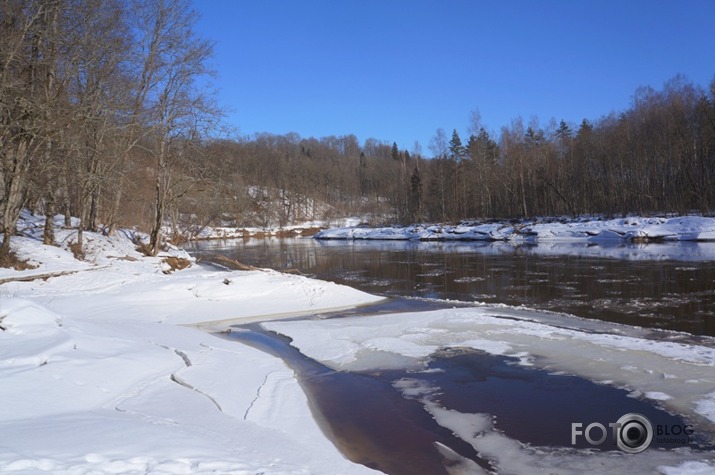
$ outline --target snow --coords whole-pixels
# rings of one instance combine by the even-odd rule
[[[375,240],[390,239],[394,240],[451,241],[526,241],[531,242],[554,241],[576,241],[585,240],[590,242],[609,241],[631,242],[644,240],[651,241],[702,241],[715,240],[715,218],[691,216],[672,218],[645,218],[635,217],[606,220],[589,219],[542,222],[535,220],[522,222],[517,224],[501,223],[468,224],[452,225],[417,225],[406,227],[385,227],[379,228],[347,227],[324,230],[314,236],[319,239],[370,239]]]
[[[557,256],[566,255],[639,261],[652,261],[675,260],[695,262],[715,261],[715,218],[689,216],[676,218],[628,218],[608,220],[586,219],[568,219],[546,222],[528,221],[517,224],[501,223],[446,225],[418,225],[403,227],[370,228],[366,227],[343,227],[320,231],[313,237],[328,245],[335,240],[352,242],[356,245],[368,241],[382,241],[383,245],[398,244],[404,246],[404,241],[418,241],[422,244],[421,251],[441,252],[444,248],[451,252],[463,251],[494,255],[512,253],[517,246],[520,253],[542,256]]]
[[[654,339],[652,330],[589,321],[568,316],[497,305],[336,319],[276,320],[288,316],[303,316],[377,302],[380,298],[344,286],[266,270],[222,272],[196,266],[170,273],[165,257],[189,257],[174,247],[157,257],[143,257],[134,248],[142,234],[126,229],[111,237],[85,232],[85,260],[75,260],[68,247],[76,238],[76,229],[61,229],[62,217],[56,217],[58,246],[41,246],[42,219],[23,214],[12,250],[37,267],[24,270],[0,269],[0,431],[0,472],[24,474],[256,474],[352,474],[377,472],[347,460],[323,434],[295,375],[280,359],[212,333],[237,322],[260,321],[264,327],[288,335],[303,353],[337,370],[419,369],[436,350],[460,347],[519,358],[520,362],[628,389],[688,417],[712,433],[715,425],[715,342],[705,336],[694,341],[685,334],[665,333]],[[569,450],[547,452],[524,446],[495,430],[488,414],[462,414],[440,407],[432,398],[434,388],[424,387],[417,371],[414,378],[395,383],[405,396],[421,400],[435,420],[472,444],[479,453],[493,460],[500,471],[511,473],[615,473],[629,463],[633,470],[666,473],[713,473],[715,455],[682,450],[652,451],[640,458],[612,452],[597,453]],[[393,239],[442,238],[491,239],[585,240],[615,237],[618,242],[640,235],[670,240],[715,239],[714,226],[709,218],[633,218],[603,222],[539,223],[518,228],[494,224],[477,226],[392,228],[376,233]],[[331,231],[333,236],[370,236],[368,228]],[[464,459],[459,466],[468,473],[479,473],[479,467]]]
[[[187,328],[153,324],[93,324],[66,317],[59,328],[54,313],[25,299],[3,300],[2,314],[9,315],[13,335],[3,335],[3,379],[13,383],[1,386],[0,426],[4,434],[14,434],[11,439],[6,438],[0,451],[2,472],[97,473],[247,473],[258,469],[290,472],[311,459],[297,451],[276,456],[270,449],[271,445],[281,441],[308,454],[310,450],[289,434],[252,421],[249,410],[264,382],[263,373],[288,382],[281,392],[271,391],[269,384],[264,393],[267,398],[289,398],[288,414],[304,414],[303,424],[311,426],[310,414],[299,404],[307,404],[298,386],[291,387],[292,374],[274,360],[268,360],[258,353]],[[7,353],[42,354],[41,360],[7,358]],[[31,325],[17,324],[27,315],[33,317]],[[37,317],[43,314],[47,324],[38,328]],[[193,363],[189,368],[178,352]],[[293,422],[289,419],[283,427],[289,430]]]
[[[711,420],[715,420],[715,391],[708,394],[703,398],[697,401],[696,400],[696,404],[695,411],[705,417]]]
[[[192,231],[188,237],[193,240],[213,240],[236,239],[254,237],[277,236],[297,236],[314,233],[317,229],[323,229],[329,227],[330,223],[344,227],[358,225],[365,220],[358,218],[341,218],[329,222],[322,220],[309,220],[281,226],[251,227],[211,226],[206,226],[198,230]]]
[[[281,360],[185,324],[203,324],[209,329],[231,322],[289,314],[304,314],[374,302],[380,298],[345,287],[272,271],[216,272],[196,267],[166,275],[162,257],[149,258],[138,255],[126,231],[113,238],[85,232],[87,261],[77,261],[66,248],[77,231],[58,229],[59,247],[39,245],[36,236],[41,224],[25,214],[24,235],[13,239],[13,250],[21,257],[30,258],[39,267],[22,271],[0,269],[0,353],[0,433],[7,435],[0,445],[0,473],[110,474],[373,473],[369,468],[347,461],[324,435],[312,415],[309,403],[292,371]],[[15,279],[57,273],[65,274],[43,280],[21,281]]]

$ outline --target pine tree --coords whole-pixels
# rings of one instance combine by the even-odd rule
[[[561,120],[558,128],[555,133],[558,138],[562,141],[563,141],[571,137],[572,132],[570,128],[567,123],[563,120]]]
[[[536,130],[531,126],[529,126],[525,134],[525,141],[528,146],[533,147],[538,146],[544,143],[545,139],[544,132],[540,129]]]
[[[455,128],[453,131],[452,137],[449,143],[450,156],[451,160],[460,161],[464,158],[466,151]]]
[[[395,141],[393,143],[391,151],[391,155],[392,159],[396,161],[400,159],[400,155],[398,147]]]

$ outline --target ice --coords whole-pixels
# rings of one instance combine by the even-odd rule
[[[668,409],[692,418],[711,430],[715,421],[715,411],[711,411],[711,400],[701,396],[715,392],[715,380],[710,376],[715,366],[715,340],[704,338],[708,345],[649,338],[642,329],[609,323],[587,322],[564,315],[504,307],[505,306],[447,309],[427,312],[378,315],[367,318],[354,317],[316,321],[267,322],[262,324],[265,328],[287,335],[301,352],[337,370],[366,370],[365,356],[376,350],[375,340],[380,341],[379,350],[382,354],[400,355],[409,360],[412,367],[419,367],[436,348],[470,348],[519,358],[522,363],[551,371],[577,375],[597,382],[609,381],[611,385],[630,389],[650,396]],[[372,369],[385,369],[380,358],[374,355],[369,359]],[[421,353],[414,345],[424,347]]]
[[[707,418],[712,421],[715,421],[715,392],[710,392],[712,393],[707,394],[704,398],[700,399],[695,402],[695,412]]]
[[[651,399],[657,401],[665,401],[671,399],[671,396],[661,392],[654,391],[650,392],[646,392],[644,395],[646,398]],[[664,375],[664,377],[669,377],[666,375]]]
[[[670,338],[653,339],[641,329],[619,325],[585,321],[567,316],[521,309],[482,306],[478,308],[449,309],[422,313],[382,315],[365,318],[354,317],[316,322],[267,322],[264,326],[290,336],[301,351],[338,369],[362,368],[359,357],[370,350],[371,328],[409,341],[430,348],[466,347],[519,358],[523,362],[555,372],[579,375],[600,383],[627,388],[695,421],[698,431],[712,431],[715,420],[712,370],[715,363],[712,338],[700,341],[709,345],[667,341],[675,335],[663,333]],[[638,473],[672,473],[679,468],[687,471],[712,470],[715,466],[713,455],[686,449],[648,451],[648,456],[638,458],[619,452],[594,452],[565,449],[546,450],[529,447],[494,430],[488,414],[466,414],[442,408],[430,396],[439,389],[426,387],[419,379],[402,379],[394,384],[406,397],[421,399],[436,421],[473,445],[480,455],[489,458],[500,473],[618,473],[626,464]],[[339,335],[342,347],[327,351],[315,343]],[[402,345],[383,346],[380,351],[401,353]],[[341,353],[343,360],[332,358],[332,352]],[[344,358],[354,351],[354,361]],[[376,368],[380,367],[379,361],[372,360]],[[410,356],[417,353],[410,346]]]
[[[659,466],[658,470],[665,475],[709,475],[715,472],[715,465],[711,461],[710,463],[698,461],[688,461],[690,462],[685,462],[676,466]]]
[[[320,239],[363,239],[444,240],[575,240],[582,239],[631,241],[641,239],[681,241],[690,241],[709,240],[715,238],[715,219],[697,216],[688,216],[675,218],[648,218],[636,217],[606,220],[597,219],[552,221],[527,221],[517,226],[506,223],[499,223],[448,225],[417,225],[405,227],[391,227],[375,228],[353,227],[336,228],[322,231],[315,236]]]
[[[498,473],[535,474],[570,474],[593,473],[601,474],[622,473],[625,465],[635,473],[711,473],[715,467],[715,456],[685,449],[667,450],[649,450],[646,456],[637,457],[618,451],[604,452],[572,449],[568,448],[555,449],[531,447],[494,430],[491,415],[464,413],[442,407],[434,400],[434,394],[438,393],[438,389],[428,387],[421,380],[405,378],[394,383],[395,387],[401,391],[408,398],[421,400],[425,408],[440,425],[451,430],[454,434],[472,445],[481,457],[488,458]],[[478,469],[471,473],[481,473]],[[693,459],[686,462],[681,461],[685,459]]]

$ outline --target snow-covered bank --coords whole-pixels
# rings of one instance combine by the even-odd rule
[[[281,237],[312,236],[320,230],[333,226],[343,227],[356,226],[364,220],[357,218],[341,218],[332,221],[329,223],[323,220],[315,220],[280,226],[258,227],[205,226],[199,229],[186,229],[184,235],[190,240],[248,239],[246,238]],[[170,235],[171,229],[167,227],[166,231]]]
[[[12,239],[13,250],[21,258],[29,259],[37,268],[24,270],[0,269],[0,308],[0,433],[5,435],[0,446],[0,473],[106,474],[243,473],[373,473],[365,467],[348,462],[320,430],[294,374],[281,361],[259,351],[180,324],[195,324],[223,320],[237,321],[286,314],[310,313],[375,301],[379,298],[345,287],[272,271],[216,272],[196,267],[168,274],[163,258],[141,257],[125,233],[111,238],[92,233],[85,233],[87,261],[77,261],[67,248],[76,230],[57,229],[58,247],[41,246],[34,235],[42,223],[24,220],[25,236]],[[34,275],[58,274],[45,280],[26,280]]]
[[[591,219],[542,222],[536,221],[527,221],[516,224],[504,223],[445,225],[419,225],[404,227],[385,227],[381,228],[349,227],[330,229],[316,233],[315,239],[345,239],[451,241],[568,241],[585,240],[590,242],[609,241],[649,242],[658,241],[708,241],[715,240],[715,218],[688,216],[673,218],[640,218],[636,217],[607,220],[595,220]]]
[[[638,243],[623,241],[601,241],[596,243],[583,240],[564,241],[545,240],[536,242],[510,241],[465,241],[455,240],[439,241],[359,239],[349,240],[327,239],[315,241],[322,247],[328,248],[333,247],[341,248],[347,245],[357,249],[363,248],[401,251],[411,246],[420,252],[437,254],[446,253],[477,254],[487,256],[512,255],[516,253],[541,257],[567,256],[614,259],[628,261],[658,261],[671,260],[695,262],[715,261],[715,242],[674,241],[650,243]],[[211,249],[210,245],[203,244],[201,249]],[[218,250],[224,245],[217,245]]]
[[[4,299],[0,311],[3,316],[1,339],[0,433],[6,434],[0,447],[0,471],[4,473],[102,474],[187,473],[336,473],[365,473],[369,470],[346,461],[323,435],[311,416],[307,401],[293,374],[280,361],[255,350],[189,328],[146,322],[128,322],[115,318],[87,320],[53,312],[26,299]]]

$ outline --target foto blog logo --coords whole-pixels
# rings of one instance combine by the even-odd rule
[[[653,426],[649,420],[643,415],[635,413],[628,413],[619,418],[615,423],[609,423],[607,427],[600,423],[596,422],[589,424],[584,428],[582,423],[572,423],[571,434],[571,444],[576,445],[578,437],[584,437],[588,443],[594,446],[598,446],[604,443],[610,434],[612,439],[620,450],[629,453],[634,454],[642,452],[648,448],[652,442],[653,438]]]

